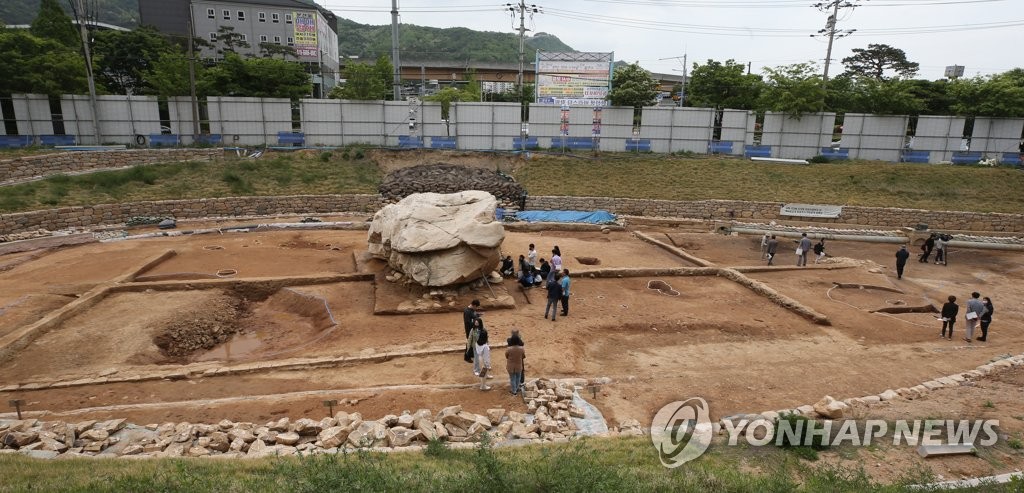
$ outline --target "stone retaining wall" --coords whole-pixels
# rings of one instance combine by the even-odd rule
[[[5,234],[38,229],[57,230],[72,228],[87,228],[95,225],[124,223],[132,216],[171,217],[179,219],[214,217],[290,214],[326,214],[340,212],[362,212],[373,213],[381,207],[378,195],[361,195],[326,195],[259,197],[240,197],[157,201],[70,207],[0,215],[0,234]]]
[[[718,220],[788,220],[805,221],[809,219],[779,215],[783,203],[737,201],[733,200],[674,201],[662,200],[592,197],[533,196],[527,199],[527,208],[534,210],[606,210],[615,214],[657,217],[679,217]],[[829,223],[896,228],[913,226],[922,223],[936,230],[951,230],[1013,232],[1024,231],[1024,214],[987,213],[890,208],[844,206],[841,217],[834,219],[810,219],[817,223]]]
[[[99,151],[92,152],[78,151],[26,156],[0,161],[0,183],[22,181],[32,178],[67,173],[150,164],[189,161],[211,161],[223,156],[223,149],[216,148],[184,149],[150,149]]]
[[[0,215],[0,235],[40,229],[57,230],[68,228],[122,223],[132,216],[157,216],[181,219],[212,217],[293,214],[326,214],[340,212],[376,212],[384,204],[378,195],[341,195],[242,197],[159,201],[72,207]],[[798,220],[802,218],[783,217],[779,215],[782,203],[714,200],[696,201],[678,201],[590,197],[533,196],[527,199],[527,208],[535,210],[607,210],[616,214],[656,217],[675,217],[718,220],[738,219],[747,221]],[[935,231],[1024,232],[1024,214],[988,213],[846,206],[839,219],[816,219],[814,223],[828,223],[887,228],[911,227],[920,223],[928,224]]]

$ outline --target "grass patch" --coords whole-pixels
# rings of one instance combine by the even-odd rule
[[[66,206],[159,200],[205,198],[252,195],[264,196],[285,195],[375,193],[381,177],[376,164],[368,160],[341,162],[335,161],[323,162],[315,157],[306,159],[292,154],[277,156],[272,154],[262,159],[228,159],[211,162],[192,162],[139,166],[128,169],[99,172],[70,176],[58,175],[39,181],[4,187],[0,196],[0,212],[6,213]]]
[[[493,449],[487,441],[471,450],[453,450],[429,444],[427,453],[402,453],[384,454],[365,452],[233,461],[158,459],[142,461],[116,460],[80,460],[40,461],[14,455],[0,455],[0,468],[6,472],[0,491],[25,491],[112,492],[116,491],[219,492],[423,491],[436,492],[575,491],[612,491],[621,492],[676,491],[788,492],[845,491],[881,492],[904,491],[905,484],[931,481],[932,477],[917,472],[890,485],[875,482],[860,468],[801,463],[787,453],[769,448],[712,447],[703,457],[674,469],[663,468],[648,440],[642,437],[629,439],[579,440],[567,444]],[[742,461],[757,467],[737,468]]]
[[[534,159],[519,167],[514,175],[532,195],[581,196],[690,200],[712,199],[833,204],[855,206],[918,208],[932,210],[960,210],[986,212],[1024,213],[1024,173],[1008,168],[950,166],[925,164],[848,161],[819,165],[764,163],[732,158],[659,156],[604,154],[595,159],[581,159],[537,154]],[[962,183],[979,183],[977,187],[964,187]]]
[[[703,200],[710,199],[835,204],[852,206],[897,207],[937,210],[955,209],[982,212],[1024,213],[1024,172],[1009,168],[847,161],[818,165],[767,164],[732,158],[617,153],[573,157],[535,153],[532,160],[520,162],[512,174],[532,195],[616,197],[673,200]],[[270,196],[281,195],[375,193],[383,175],[374,160],[366,158],[363,146],[353,145],[333,153],[325,162],[322,153],[266,153],[261,159],[231,158],[213,162],[172,163],[49,179],[42,182],[5,187],[0,202],[0,212],[12,212],[63,206],[173,199],[208,198],[244,195]]]

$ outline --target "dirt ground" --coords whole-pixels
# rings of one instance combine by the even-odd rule
[[[1024,266],[1019,253],[984,250],[954,250],[948,266],[910,262],[903,280],[894,277],[894,245],[831,241],[826,249],[830,256],[857,260],[855,267],[834,270],[806,269],[751,273],[751,277],[829,317],[831,326],[816,325],[729,280],[714,277],[588,278],[587,270],[621,267],[690,267],[694,265],[626,233],[546,231],[537,233],[508,233],[502,250],[516,258],[534,242],[543,258],[558,244],[573,278],[570,315],[553,321],[543,318],[544,292],[536,289],[524,293],[508,280],[504,287],[515,299],[515,308],[487,310],[483,317],[494,341],[504,341],[512,329],[519,329],[527,343],[527,377],[610,377],[613,382],[587,395],[612,423],[631,417],[645,423],[667,402],[700,395],[709,402],[713,417],[794,407],[815,402],[826,394],[842,399],[882,392],[972,368],[999,355],[1024,353],[1024,307],[1016,294],[1024,283]],[[338,409],[358,411],[371,418],[424,407],[435,410],[456,403],[478,413],[495,406],[517,409],[525,406],[507,393],[503,350],[494,350],[495,389],[486,393],[469,387],[477,382],[459,353],[375,360],[326,369],[255,372],[250,374],[84,386],[4,395],[25,400],[27,411],[48,411],[56,419],[123,417],[139,423],[171,421],[214,422],[224,419],[261,422],[276,417],[322,417],[324,399],[339,399]],[[109,281],[171,248],[178,254],[147,271],[140,280],[210,278],[223,269],[235,269],[234,279],[384,271],[383,263],[357,261],[365,251],[365,231],[276,231],[198,235],[90,244],[0,256],[0,307],[0,336],[35,321],[97,285]],[[449,313],[380,316],[373,314],[377,280],[294,286],[267,299],[246,300],[249,307],[232,341],[192,355],[188,361],[232,363],[309,356],[366,356],[462,344],[461,309],[474,297],[488,297],[487,289],[460,295]],[[227,290],[182,290],[117,293],[44,335],[0,366],[0,385],[95,376],[105,371],[169,367],[182,364],[161,355],[153,339],[169,322],[196,317],[218,297],[238,296]],[[939,400],[947,391],[918,401],[889,404],[888,417],[996,414],[1019,436],[1023,382],[1018,369],[1017,380],[985,383],[950,398]],[[934,313],[871,313],[884,307],[939,305],[952,293],[963,304],[974,290],[992,298],[996,309],[988,342],[963,342],[963,319],[958,322],[954,341],[941,340]],[[757,237],[677,232],[670,228],[641,227],[637,230],[721,266],[761,266]],[[796,265],[786,240],[776,263]],[[654,279],[669,284],[676,296],[648,286]],[[597,257],[600,265],[583,265],[576,257]],[[978,399],[993,400],[995,408],[978,409]],[[863,284],[867,289],[833,287],[835,283]]]

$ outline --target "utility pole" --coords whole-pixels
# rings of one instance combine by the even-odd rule
[[[525,125],[527,121],[526,116],[526,107],[524,104],[524,75],[525,53],[525,33],[530,30],[525,27],[525,18],[527,11],[531,14],[540,12],[540,8],[536,4],[526,5],[525,0],[521,0],[516,4],[506,4],[507,10],[519,15],[519,26],[517,29],[519,36],[519,64],[517,77],[518,97],[521,108],[521,129],[520,133],[522,150],[526,149],[527,130]]]
[[[189,2],[188,33],[188,50],[189,72],[190,96],[190,103],[192,115],[193,141],[200,135],[200,129],[198,103],[196,86],[195,71],[194,32],[194,25],[193,6],[191,0]]]
[[[838,30],[837,25],[840,9],[855,8],[859,6],[860,0],[831,0],[827,2],[819,3],[812,5],[823,12],[829,13],[825,28],[821,30],[816,34],[812,34],[811,37],[827,35],[828,39],[826,57],[824,62],[823,83],[823,87],[827,87],[833,46],[835,38],[841,38],[849,35],[857,30]]]
[[[76,0],[74,13],[78,22],[80,35],[83,47],[83,51],[85,59],[86,71],[94,131],[94,135],[97,145],[101,144],[101,135],[97,111],[98,107],[97,103],[96,90],[92,63],[91,58],[91,51],[89,45],[89,36],[85,18],[85,13],[84,0]]]
[[[392,61],[394,65],[393,90],[393,97],[396,102],[402,100],[401,93],[401,68],[400,55],[398,15],[398,0],[392,0],[392,27],[391,31],[392,43]]]
[[[688,81],[688,68],[687,64],[688,54],[684,52],[684,55],[680,57],[672,57],[662,58],[658,60],[682,60],[683,69],[681,71],[683,74],[683,79],[680,85],[681,86],[680,93],[680,101],[679,106],[683,107],[684,103],[685,93],[685,86]],[[673,71],[680,71],[677,69],[673,69]]]

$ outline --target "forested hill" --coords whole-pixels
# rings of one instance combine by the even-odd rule
[[[403,61],[430,60],[447,60],[493,62],[514,62],[518,60],[518,37],[513,33],[478,31],[465,28],[437,28],[403,24],[400,33],[401,54]],[[340,17],[338,21],[340,53],[344,56],[355,56],[372,59],[391,53],[391,25],[365,25]],[[98,13],[98,21],[132,28],[139,24],[138,0],[91,0],[86,3]],[[0,0],[0,23],[13,24],[30,24],[38,12],[40,0]],[[533,61],[535,50],[552,51],[574,51],[555,36],[545,33],[538,33],[526,40],[526,58],[528,62]],[[68,3],[61,1],[62,5],[68,10]],[[341,16],[344,12],[335,12]]]
[[[516,34],[485,31],[476,31],[465,28],[437,28],[403,24],[400,31],[401,56],[403,61],[422,60],[447,60],[497,62],[514,62],[518,60],[518,38]],[[339,43],[342,56],[357,56],[361,58],[374,58],[391,53],[391,25],[366,25],[339,18]],[[575,51],[555,36],[545,33],[539,33],[526,39],[526,61],[533,61],[535,50],[552,51]]]
[[[88,0],[85,5],[90,13],[95,13],[94,20],[101,22],[132,28],[136,27],[139,21],[138,0]],[[7,24],[17,25],[22,24],[30,24],[35,18],[39,10],[40,0],[0,0],[0,25]],[[68,1],[59,1],[63,8],[71,15],[71,10]]]

